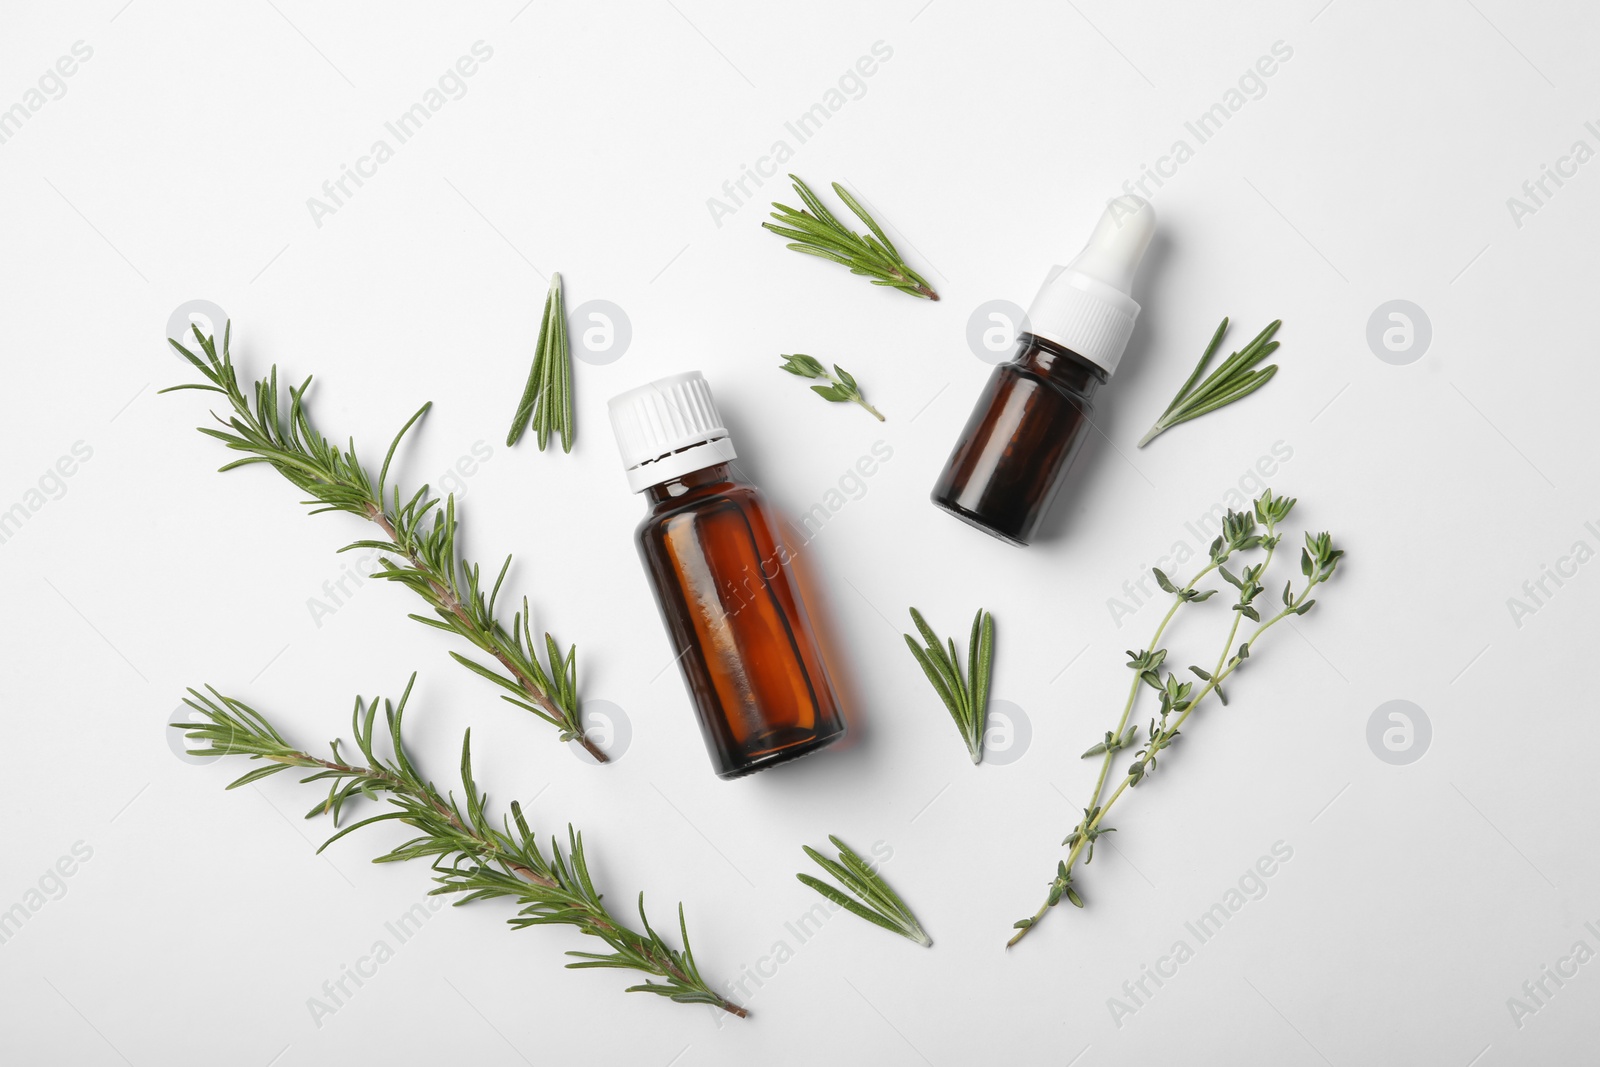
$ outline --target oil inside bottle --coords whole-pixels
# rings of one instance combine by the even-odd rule
[[[645,494],[649,510],[636,532],[638,548],[717,774],[725,778],[739,777],[814,751],[843,736],[845,725],[821,652],[793,578],[790,552],[778,533],[777,519],[758,490],[734,475],[734,450],[700,373],[665,378],[612,399],[611,417],[632,487]]]

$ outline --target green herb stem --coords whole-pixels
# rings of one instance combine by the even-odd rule
[[[836,182],[831,185],[834,191],[871,233],[860,236],[840,222],[800,178],[790,173],[794,190],[805,208],[797,209],[774,202],[771,217],[777,222],[762,222],[763,227],[790,240],[787,248],[846,266],[855,274],[870,277],[875,285],[892,287],[916,297],[937,301],[939,297],[926,280],[906,263],[885,232],[873,218],[843,186]]]
[[[1194,575],[1177,595],[1146,646],[1149,650],[1156,648],[1167,628],[1182,606],[1192,601],[1183,598],[1182,591],[1194,592],[1197,584],[1218,567],[1227,558],[1225,554],[1219,559],[1214,559]],[[1108,746],[1104,754],[1088,810],[1097,808],[1117,749],[1127,746],[1125,742],[1115,747]],[[1114,732],[1115,737],[1120,737],[1124,734],[1143,680],[1137,673],[1130,685],[1123,710]]]
[[[1170,728],[1169,733],[1175,733],[1196,707],[1219,686],[1221,682],[1239,666],[1239,661],[1234,661],[1204,686]],[[1130,775],[1121,780],[1110,796],[1084,827],[1090,833],[1098,829],[1105,817],[1127,789],[1132,787],[1134,779]],[[1019,928],[1006,944],[1008,948],[1018,943],[1053,906],[1047,903],[1036,912],[1027,926]],[[1068,872],[1073,869],[1085,847],[1092,840],[1086,835],[1073,845],[1064,863]],[[1289,609],[1285,609],[1259,626],[1250,637],[1251,644],[1280,620],[1293,612]],[[1310,583],[1297,600],[1297,604],[1304,600],[1316,583]],[[1226,656],[1226,645],[1222,655]]]
[[[571,383],[571,361],[560,272],[552,274],[535,347],[535,356],[506,442],[508,447],[515,445],[531,422],[535,430],[539,451],[544,451],[553,432],[559,435],[564,453],[570,453],[574,437]]]
[[[881,422],[885,421],[883,414],[866,401],[854,377],[836,363],[831,374],[817,359],[805,354],[793,354],[783,356],[785,362],[779,365],[782,370],[799,377],[810,379],[824,379],[831,384],[811,386],[812,391],[829,402],[854,402]]]
[[[1277,529],[1296,504],[1292,498],[1275,497],[1269,490],[1254,502],[1254,514],[1227,513],[1222,534],[1210,547],[1210,563],[1181,588],[1174,587],[1160,570],[1154,572],[1157,582],[1175,598],[1146,651],[1128,654],[1136,677],[1115,730],[1106,732],[1104,740],[1085,753],[1085,757],[1104,753],[1091,801],[1077,826],[1063,843],[1070,850],[1050,882],[1046,901],[1032,917],[1018,921],[1007,947],[1017,944],[1063,897],[1080,908],[1084,905],[1071,880],[1080,858],[1086,864],[1092,860],[1095,839],[1114,830],[1104,825],[1105,816],[1128,789],[1138,785],[1155,766],[1157,755],[1173,743],[1194,709],[1214,692],[1223,705],[1228,703],[1222,684],[1247,660],[1258,640],[1287,616],[1306,613],[1315,603],[1310,594],[1333,575],[1343,552],[1333,548],[1329,534],[1307,535],[1301,561],[1305,584],[1297,596],[1291,583],[1284,587],[1282,610],[1264,620],[1254,606],[1281,537]],[[1239,591],[1226,639],[1212,672],[1194,666],[1188,669],[1205,683],[1191,696],[1192,685],[1169,672],[1163,682],[1158,672],[1168,653],[1155,647],[1182,604],[1208,599],[1216,590],[1197,591],[1196,584],[1214,570]],[[1115,753],[1132,743],[1138,729],[1125,729],[1142,683],[1161,693],[1158,715],[1151,721],[1146,742],[1109,798],[1100,801]],[[1265,546],[1264,559],[1235,575],[1225,565],[1236,553]],[[1258,623],[1247,640],[1229,655],[1245,616]],[[1265,533],[1256,532],[1258,519]]]
[[[202,427],[199,431],[245,457],[223,465],[222,472],[264,462],[309,496],[313,514],[340,510],[377,524],[386,538],[357,540],[340,550],[371,549],[381,553],[375,577],[408,587],[428,605],[433,615],[411,614],[413,621],[457,635],[495,660],[504,673],[452,650],[449,655],[464,667],[506,690],[501,699],[558,727],[560,740],[577,743],[600,763],[608,762],[605,753],[583,733],[576,687],[575,647],[563,652],[549,633],[543,635],[544,664],[540,662],[541,643],[535,640],[527,598],[506,624],[496,613],[499,594],[512,560],[508,555],[489,591],[483,589],[481,568],[463,559],[457,549],[458,526],[452,494],[441,505],[426,484],[407,499],[389,481],[390,467],[403,438],[431,406],[425,403],[400,429],[388,449],[375,482],[358,457],[353,440],[343,449],[314,429],[304,402],[312,379],[288,390],[287,413],[282,403],[276,366],[253,386],[253,402],[243,393],[229,350],[231,323],[226,326],[220,356],[213,337],[194,329],[199,355],[173,340],[172,344],[206,379],[162,391],[196,390],[221,394],[231,411],[227,417],[215,416],[222,428]]]
[[[391,758],[376,751],[378,700],[357,700],[352,715],[353,735],[366,765],[353,764],[340,754],[340,741],[333,742],[327,759],[291,746],[268,720],[254,709],[209,687],[207,694],[191,688],[184,702],[206,721],[171,723],[191,741],[206,744],[187,751],[199,756],[241,756],[266,763],[230,783],[229,790],[293,768],[311,771],[302,783],[328,782],[328,793],[305,816],[331,815],[336,829],[318,852],[354,831],[380,822],[400,821],[419,834],[373,860],[378,863],[430,860],[437,884],[429,895],[456,895],[457,906],[486,898],[509,898],[520,910],[507,921],[515,929],[551,924],[568,925],[607,944],[610,953],[567,952],[579,961],[566,966],[578,969],[604,967],[636,970],[658,979],[628,989],[664,996],[677,1002],[707,1004],[743,1018],[747,1010],[717,994],[701,976],[690,947],[682,905],[678,906],[682,950],[671,948],[648,923],[641,894],[637,903],[643,934],[612,914],[591,881],[582,835],[569,826],[566,850],[553,838],[546,856],[516,801],[499,828],[490,821],[486,810],[487,796],[478,789],[472,772],[470,730],[463,739],[460,768],[466,806],[438,791],[414,766],[402,741],[403,715],[416,678],[414,674],[397,704],[382,700]],[[346,804],[359,799],[386,800],[393,808],[340,827]]]
[[[910,634],[903,635],[909,649],[950,714],[968,749],[972,762],[976,765],[982,761],[984,733],[986,729],[993,657],[994,623],[992,615],[981,609],[975,614],[969,634],[967,667],[971,678],[963,674],[953,640],[941,641],[914,606],[910,613],[916,628],[927,645],[922,648]]]
[[[831,860],[810,846],[802,846],[805,853],[853,896],[849,895],[832,885],[806,873],[797,873],[797,880],[846,910],[872,923],[926,947],[931,947],[932,941],[903,900],[881,875],[837,836],[830,835],[829,839],[838,851],[838,860]]]
[[[1282,319],[1272,322],[1241,350],[1232,354],[1201,383],[1200,378],[1218,349],[1229,325],[1229,319],[1224,317],[1195,368],[1166,409],[1137,445],[1143,447],[1166,430],[1232,403],[1264,386],[1277,373],[1277,364],[1255,371],[1256,366],[1274,352],[1280,344],[1271,339],[1281,325]]]

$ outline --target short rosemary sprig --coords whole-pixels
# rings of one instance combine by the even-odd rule
[[[800,210],[774,202],[772,216],[778,223],[762,222],[763,227],[790,240],[787,248],[847,266],[855,274],[871,277],[873,284],[892,287],[916,297],[937,301],[939,297],[926,280],[906,263],[881,227],[844,187],[835,181],[833,190],[869,229],[869,235],[858,235],[839,221],[798,176],[790,174],[795,192],[805,206]]]
[[[953,639],[947,639],[943,644],[915,607],[909,609],[913,622],[927,645],[921,648],[910,634],[904,635],[908,647],[950,713],[967,747],[973,763],[981,763],[987,718],[993,651],[994,622],[991,614],[980,609],[974,618],[969,635],[967,665],[971,678],[963,677]]]
[[[458,635],[498,662],[505,674],[452,650],[449,654],[460,664],[509,691],[502,698],[559,728],[561,740],[579,743],[600,763],[608,758],[582,731],[576,687],[574,646],[564,654],[548,632],[544,636],[545,663],[541,664],[527,599],[506,626],[496,616],[497,597],[512,560],[508,555],[487,597],[481,584],[481,568],[459,557],[456,546],[457,526],[452,494],[441,509],[426,484],[406,500],[388,481],[389,468],[403,437],[431,406],[425,403],[402,427],[390,445],[375,484],[358,458],[353,439],[344,450],[321,435],[311,424],[304,400],[312,379],[288,388],[288,411],[284,413],[275,365],[267,377],[253,384],[253,404],[242,391],[228,350],[232,323],[227,324],[220,357],[213,338],[194,328],[200,355],[172,340],[173,347],[195,366],[207,381],[175,386],[161,391],[198,390],[222,394],[232,412],[227,417],[215,416],[223,428],[201,427],[199,431],[246,455],[223,466],[222,471],[265,462],[311,498],[312,514],[339,510],[373,522],[383,530],[385,538],[354,541],[340,551],[369,548],[382,552],[376,577],[408,587],[430,606],[435,615],[410,614],[420,623]]]
[[[1225,316],[1194,370],[1162,415],[1137,445],[1141,448],[1170,428],[1232,403],[1264,386],[1278,370],[1276,364],[1257,370],[1253,369],[1280,346],[1272,337],[1281,325],[1281,320],[1274,320],[1243,349],[1230,355],[1209,377],[1196,385],[1217,350],[1228,327],[1229,321]]]
[[[266,762],[228,785],[229,790],[293,768],[309,771],[302,783],[328,782],[328,795],[311,808],[306,819],[329,813],[337,828],[346,804],[360,797],[387,800],[393,808],[336,829],[318,851],[358,829],[381,822],[400,821],[419,834],[374,859],[377,864],[417,859],[430,860],[437,885],[429,895],[457,894],[456,905],[489,898],[509,898],[520,910],[507,921],[515,930],[540,925],[568,925],[605,942],[610,952],[568,951],[579,960],[568,968],[628,968],[660,979],[628,987],[628,991],[653,993],[681,1003],[709,1004],[743,1018],[747,1010],[717,994],[701,976],[690,947],[682,905],[678,907],[683,950],[672,949],[648,923],[641,892],[637,903],[643,934],[610,913],[591,880],[582,837],[569,824],[566,851],[553,836],[546,856],[516,801],[510,805],[510,816],[497,827],[486,814],[487,795],[477,788],[471,765],[470,730],[463,739],[460,770],[466,805],[441,792],[417,771],[402,743],[402,720],[415,678],[414,674],[398,702],[382,701],[391,758],[375,751],[377,700],[355,700],[351,728],[364,764],[349,763],[334,740],[327,759],[293,747],[258,711],[209,687],[207,694],[191,688],[184,703],[205,717],[205,722],[174,722],[190,741],[205,744],[188,750],[194,755],[235,755]]]
[[[864,919],[926,947],[931,947],[932,941],[903,900],[874,869],[835,835],[828,838],[838,851],[838,861],[831,860],[809,846],[803,846],[805,853],[850,892],[855,899],[826,882],[806,873],[797,873],[797,879],[839,906]]]
[[[785,362],[779,368],[800,377],[810,379],[825,379],[832,384],[811,386],[812,391],[830,402],[854,402],[871,414],[880,422],[885,421],[884,416],[873,406],[866,401],[855,379],[839,365],[833,364],[833,373],[828,372],[819,361],[806,354],[784,355]]]
[[[1214,692],[1222,704],[1228,703],[1221,684],[1243,665],[1262,636],[1287,617],[1306,614],[1316,603],[1310,593],[1333,576],[1344,551],[1334,548],[1329,533],[1306,534],[1300,562],[1304,582],[1299,592],[1287,581],[1282,594],[1282,608],[1264,619],[1254,603],[1265,588],[1265,577],[1282,536],[1278,530],[1296,504],[1295,498],[1279,497],[1267,489],[1248,513],[1228,512],[1222,536],[1212,543],[1209,562],[1185,585],[1177,588],[1159,569],[1154,572],[1158,584],[1175,598],[1146,651],[1129,653],[1129,666],[1136,674],[1116,729],[1106,732],[1104,740],[1084,753],[1085,758],[1102,755],[1102,765],[1088,808],[1063,844],[1070,852],[1058,865],[1044,903],[1033,916],[1018,921],[1007,947],[1017,944],[1063,897],[1079,908],[1085,906],[1072,880],[1078,859],[1088,863],[1097,837],[1114,830],[1103,824],[1106,814],[1125,792],[1141,783],[1157,766],[1157,756],[1176,742],[1181,727],[1200,704]],[[1181,681],[1170,671],[1163,678],[1160,671],[1168,650],[1154,647],[1181,606],[1209,599],[1216,589],[1198,590],[1197,583],[1214,571],[1238,591],[1226,637],[1213,669],[1188,668],[1203,684]],[[1139,728],[1126,725],[1136,699],[1146,686],[1158,692],[1158,708],[1147,729],[1145,742],[1104,804],[1100,800],[1115,752],[1132,745]],[[1261,561],[1232,572],[1227,564],[1236,554],[1265,547]],[[1245,618],[1257,623],[1247,638],[1235,648],[1234,642]]]
[[[573,441],[573,413],[571,383],[571,361],[560,272],[552,274],[536,343],[534,360],[507,439],[507,447],[514,446],[532,420],[539,450],[544,451],[553,429],[559,434],[563,452],[570,453]]]

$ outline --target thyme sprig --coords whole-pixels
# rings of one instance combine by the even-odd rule
[[[559,740],[577,742],[599,762],[607,762],[604,752],[583,734],[576,688],[575,645],[564,652],[549,633],[544,634],[542,664],[526,596],[507,625],[496,615],[499,593],[512,561],[509,554],[486,595],[479,566],[462,559],[457,549],[457,522],[452,493],[441,506],[426,484],[408,498],[388,482],[390,467],[402,439],[432,405],[424,404],[401,428],[389,446],[375,483],[358,457],[353,439],[342,449],[313,428],[304,402],[312,378],[287,389],[288,405],[285,413],[275,364],[267,377],[253,383],[253,402],[243,393],[229,351],[231,321],[225,328],[220,357],[213,337],[194,328],[199,355],[173,340],[171,345],[205,376],[206,382],[181,384],[161,391],[198,390],[222,395],[232,412],[226,417],[212,413],[222,427],[199,427],[201,432],[246,455],[221,467],[221,472],[264,462],[310,497],[311,513],[346,512],[375,523],[386,536],[354,541],[339,551],[369,548],[382,553],[375,576],[412,589],[435,613],[409,615],[420,623],[458,635],[498,662],[504,673],[451,649],[450,654],[461,665],[508,691],[501,698],[559,728]]]
[[[1196,367],[1167,408],[1137,445],[1143,447],[1166,430],[1232,403],[1264,386],[1279,369],[1276,364],[1257,370],[1253,369],[1280,346],[1272,337],[1281,325],[1281,320],[1274,320],[1244,348],[1230,355],[1202,382],[1198,381],[1217,350],[1228,327],[1230,321],[1225,317],[1217,329]]]
[[[637,905],[642,934],[609,911],[591,878],[582,835],[568,826],[566,849],[553,835],[546,854],[516,801],[498,827],[487,814],[487,794],[479,790],[472,771],[470,729],[463,738],[460,768],[465,803],[439,791],[413,764],[401,739],[403,717],[416,675],[412,676],[398,702],[381,701],[391,757],[377,751],[379,700],[356,700],[352,716],[352,734],[364,764],[350,763],[334,740],[327,758],[291,746],[261,713],[209,686],[206,693],[191,688],[183,702],[206,718],[203,722],[172,722],[192,742],[205,744],[187,751],[198,756],[241,756],[266,762],[228,784],[229,790],[292,769],[309,770],[302,783],[327,783],[327,795],[308,811],[307,820],[328,813],[337,828],[317,852],[361,828],[397,820],[419,832],[372,862],[431,861],[436,886],[429,895],[454,895],[456,905],[492,898],[508,898],[519,910],[507,921],[515,930],[540,925],[568,925],[607,944],[608,952],[569,951],[569,968],[614,968],[638,971],[658,980],[630,986],[627,991],[656,994],[680,1003],[708,1004],[744,1018],[747,1010],[714,992],[701,975],[691,949],[682,904],[678,910],[682,950],[672,948],[648,922],[641,892]],[[360,797],[387,801],[392,809],[339,826],[346,805]]]
[[[869,229],[869,235],[858,235],[838,220],[798,176],[789,174],[794,190],[804,205],[804,210],[774,202],[771,217],[777,222],[762,222],[763,227],[790,240],[787,248],[846,266],[855,274],[870,277],[875,285],[892,287],[916,297],[937,301],[939,297],[926,280],[907,264],[882,228],[845,188],[837,182],[831,184],[834,192]]]
[[[571,376],[571,362],[560,273],[555,271],[551,278],[535,348],[533,363],[506,442],[508,447],[516,445],[531,420],[534,427],[539,450],[544,452],[553,430],[558,433],[564,453],[571,453],[574,433]]]
[[[970,678],[963,676],[953,638],[942,642],[914,606],[909,612],[927,647],[920,647],[911,635],[903,635],[908,647],[950,713],[967,747],[973,763],[981,763],[984,735],[986,728],[993,655],[994,622],[991,614],[980,609],[975,616],[970,630],[967,661]]]
[[[1210,546],[1208,562],[1185,584],[1177,587],[1159,568],[1153,572],[1158,584],[1174,598],[1145,651],[1127,652],[1134,677],[1118,723],[1084,757],[1101,756],[1102,764],[1091,796],[1080,820],[1062,843],[1070,850],[1049,882],[1046,900],[1033,916],[1019,920],[1007,947],[1017,944],[1062,898],[1080,908],[1085,905],[1072,880],[1078,860],[1089,863],[1096,839],[1114,829],[1103,824],[1106,815],[1126,791],[1141,784],[1156,768],[1159,754],[1172,746],[1190,715],[1212,693],[1224,704],[1228,703],[1221,685],[1249,659],[1257,642],[1284,619],[1305,614],[1317,603],[1311,593],[1332,577],[1344,552],[1334,547],[1329,533],[1306,534],[1301,556],[1302,585],[1297,592],[1292,581],[1286,582],[1278,610],[1264,617],[1256,602],[1265,590],[1265,578],[1282,536],[1279,529],[1297,503],[1294,498],[1276,496],[1267,489],[1248,512],[1227,512],[1221,534]],[[1182,607],[1209,599],[1218,589],[1198,589],[1198,583],[1215,572],[1237,591],[1226,638],[1211,670],[1192,665],[1188,669],[1200,682],[1181,681],[1173,672],[1160,673],[1169,653],[1157,645]],[[1138,696],[1148,688],[1157,691],[1157,707],[1146,728],[1145,740],[1109,797],[1102,799],[1116,753],[1135,744],[1139,727],[1128,724]],[[1236,555],[1264,548],[1260,562],[1230,570]],[[1244,619],[1256,623],[1246,639],[1234,647]]]
[[[932,941],[903,900],[876,871],[838,837],[830,835],[829,840],[838,851],[838,860],[831,860],[810,846],[802,846],[806,854],[826,872],[834,877],[853,897],[810,874],[797,873],[798,880],[849,912],[926,947],[931,947]]]
[[[854,377],[837,364],[833,364],[833,373],[828,372],[819,361],[806,354],[784,355],[785,362],[779,368],[801,378],[826,380],[831,384],[811,386],[812,391],[829,402],[854,402],[871,414],[880,422],[885,421],[884,415],[866,401]]]

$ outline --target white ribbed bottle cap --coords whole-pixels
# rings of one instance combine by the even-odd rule
[[[736,453],[715,406],[709,385],[701,372],[692,371],[666,377],[617,395],[608,402],[609,415],[632,492],[638,492],[671,479],[736,458]]]
[[[1127,195],[1110,200],[1086,246],[1069,265],[1054,267],[1028,310],[1029,332],[1065,347],[1104,369],[1108,375],[1114,372],[1129,340],[1141,306],[1131,298],[1132,279],[1155,230],[1155,213],[1149,202],[1139,196]]]

